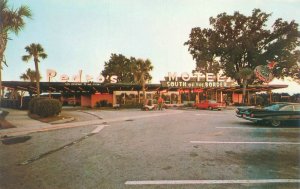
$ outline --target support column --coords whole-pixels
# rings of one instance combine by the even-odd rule
[[[113,94],[113,105],[117,104],[116,99],[116,91],[114,91]]]
[[[220,98],[222,104],[223,102],[223,94],[221,89],[220,94],[221,95]]]
[[[177,97],[178,101],[177,104],[181,104],[181,94],[179,90],[178,92],[178,99]]]
[[[125,90],[123,98],[124,102],[123,100],[124,104],[123,102],[124,106],[126,103],[126,92]]]
[[[249,106],[250,102],[250,91],[248,91],[248,101],[247,103]]]

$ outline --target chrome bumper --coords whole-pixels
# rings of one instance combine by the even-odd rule
[[[260,118],[253,118],[248,116],[238,115],[237,113],[236,117],[245,119],[253,122],[261,121],[264,119]]]
[[[245,117],[241,117],[243,118],[250,121],[255,122],[261,121],[264,119],[260,118],[252,118],[247,116]]]

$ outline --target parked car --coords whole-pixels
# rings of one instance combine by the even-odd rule
[[[244,116],[247,116],[245,115],[250,113],[248,112],[254,109],[272,109],[273,105],[280,104],[287,104],[287,102],[275,102],[270,105],[264,107],[262,106],[243,106],[237,107],[236,112],[236,116],[240,118]]]
[[[259,107],[251,106],[240,106],[242,107],[237,107],[236,112],[236,116],[240,118],[250,109],[257,108],[259,109]]]
[[[260,123],[263,122],[268,123],[275,127],[276,127],[280,126],[283,122],[290,121],[297,121],[299,126],[300,120],[300,104],[298,103],[278,103],[262,108],[250,108],[243,111],[241,111],[237,112],[237,117],[240,117],[244,119],[249,120],[256,123]]]
[[[226,107],[226,104],[225,103],[221,103],[217,102],[214,100],[205,100],[198,103],[195,103],[194,106],[196,109],[207,109],[211,110],[216,109],[220,110]]]

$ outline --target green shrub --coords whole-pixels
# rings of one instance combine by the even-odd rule
[[[36,98],[32,98],[29,102],[28,107],[29,113],[34,113],[38,110],[36,110],[37,102],[46,98],[38,97],[34,97]]]
[[[261,106],[265,104],[265,101],[263,97],[259,96],[257,96],[256,99],[256,103],[257,105],[261,105]]]
[[[58,100],[54,99],[44,98],[33,98],[29,103],[29,112],[35,114],[36,114],[42,117],[47,117],[57,115],[61,112],[62,105],[61,104]]]
[[[112,105],[110,102],[109,104],[107,100],[101,100],[97,102],[96,103],[96,107],[112,107]]]
[[[186,107],[193,107],[194,105],[194,103],[193,102],[189,102],[183,105]]]

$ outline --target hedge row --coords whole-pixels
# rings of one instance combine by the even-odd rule
[[[31,99],[31,101],[29,103],[29,108],[28,106],[29,112],[29,113],[36,114],[42,117],[46,117],[58,115],[61,111],[62,107],[62,104],[56,99],[51,99],[43,97],[38,97]]]

